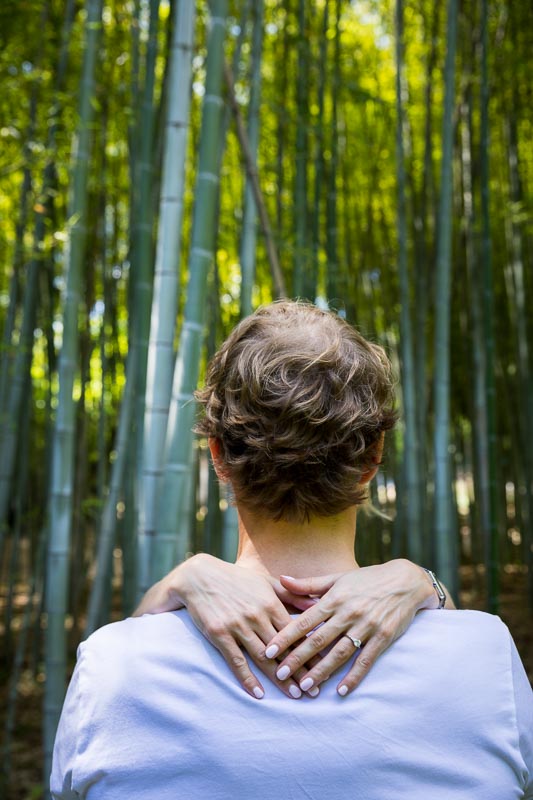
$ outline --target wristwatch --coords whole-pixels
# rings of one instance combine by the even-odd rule
[[[433,571],[427,568],[423,568],[428,575],[431,581],[439,600],[439,604],[438,609],[444,608],[447,598],[443,588]]]

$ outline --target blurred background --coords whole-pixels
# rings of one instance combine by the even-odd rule
[[[372,487],[371,506],[358,525],[357,561],[363,566],[403,555],[435,570],[463,607],[487,609],[504,617],[533,678],[533,292],[531,211],[533,22],[530,2],[519,0],[287,0],[4,0],[0,12],[0,211],[0,797],[19,800],[43,797],[54,733],[78,642],[97,627],[129,613],[150,584],[188,554],[201,550],[232,560],[236,544],[236,514],[208,463],[206,442],[191,434],[196,412],[192,393],[203,378],[206,360],[243,314],[277,297],[301,297],[340,314],[386,348],[396,367],[402,421],[388,442],[385,463]]]

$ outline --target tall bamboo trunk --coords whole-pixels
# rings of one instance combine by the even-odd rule
[[[489,203],[490,199],[489,190],[490,171],[489,158],[490,147],[489,114],[488,35],[488,0],[481,0],[481,76],[480,153],[481,213],[481,254],[483,285],[482,292],[483,330],[485,365],[486,421],[487,455],[487,485],[485,501],[488,514],[487,526],[484,531],[485,557],[487,568],[487,588],[488,610],[492,613],[498,613],[499,581],[498,493],[496,460],[497,456],[497,438],[495,404],[495,348],[492,249]]]
[[[227,0],[213,0],[208,38],[205,94],[203,100],[199,158],[198,162],[186,305],[175,367],[165,453],[165,466],[157,510],[157,532],[155,537],[152,579],[157,579],[171,568],[177,559],[182,560],[189,545],[178,529],[178,521],[186,501],[185,492],[191,469],[195,406],[193,395],[198,379],[207,301],[207,280],[214,253],[216,212],[219,186],[219,173],[218,152],[223,120],[222,79],[224,60],[224,45],[227,10]],[[140,585],[139,590],[143,592],[149,587]]]
[[[531,307],[526,296],[526,283],[524,271],[524,251],[522,225],[518,211],[523,205],[522,189],[519,170],[519,158],[516,121],[514,109],[516,102],[512,106],[505,124],[508,152],[509,188],[510,209],[506,222],[508,239],[510,247],[510,262],[508,266],[508,290],[510,309],[510,315],[514,321],[514,326],[520,395],[523,399],[518,416],[523,441],[529,443],[533,442],[533,372],[528,330],[528,312]],[[531,446],[525,445],[523,458],[525,490],[523,505],[529,521],[529,529],[523,526],[522,535],[529,545],[526,549],[529,577],[529,592],[531,605],[533,608],[533,556],[532,547],[533,535],[530,529],[533,519],[533,454]]]
[[[338,159],[338,106],[337,99],[340,88],[340,11],[341,5],[340,0],[336,0],[335,11],[335,33],[332,89],[331,94],[330,151],[331,155],[328,166],[328,181],[326,215],[326,282],[328,301],[340,306],[345,304],[345,297],[340,297],[340,267],[338,255],[337,181]]]
[[[255,272],[257,229],[257,210],[254,195],[254,190],[251,177],[247,174],[243,210],[243,217],[240,250],[241,276],[241,317],[245,317],[252,312],[252,295]],[[257,165],[260,120],[259,120],[261,85],[261,70],[263,41],[264,9],[263,0],[256,0],[254,7],[254,24],[252,42],[252,57],[249,106],[248,111],[248,138],[251,156],[255,165]]]
[[[452,476],[449,451],[450,417],[450,332],[451,286],[452,192],[453,116],[455,92],[455,63],[457,36],[457,0],[448,0],[447,43],[445,70],[445,90],[443,123],[441,173],[436,274],[435,347],[435,373],[434,378],[435,412],[434,453],[435,463],[434,528],[436,544],[436,565],[440,575],[453,593],[457,586],[456,545],[453,535],[452,509],[453,501],[451,490]]]
[[[102,0],[88,0],[78,126],[73,155],[72,186],[69,219],[73,220],[69,233],[69,239],[65,254],[65,279],[66,287],[63,306],[63,340],[59,361],[59,392],[52,449],[52,480],[49,512],[50,518],[47,565],[46,596],[47,627],[45,640],[46,648],[46,680],[44,698],[44,742],[45,756],[44,773],[46,783],[50,773],[53,742],[64,696],[66,679],[66,643],[65,618],[67,606],[68,568],[72,514],[72,499],[74,464],[73,459],[75,439],[75,404],[73,393],[78,353],[78,311],[82,283],[86,238],[89,163],[91,144],[91,129],[94,117],[95,75],[101,26]]]
[[[298,66],[296,82],[296,97],[297,119],[295,163],[294,202],[294,234],[295,232],[293,295],[297,297],[305,297],[308,282],[307,275],[308,268],[307,235],[307,178],[308,144],[307,128],[308,122],[308,80],[309,48],[306,29],[307,23],[306,4],[305,0],[299,0],[298,7]]]
[[[153,266],[153,223],[154,219],[153,192],[154,135],[155,119],[154,94],[156,73],[157,42],[159,23],[159,0],[150,0],[149,34],[147,43],[141,113],[141,120],[138,129],[137,160],[135,167],[137,195],[135,202],[134,248],[132,262],[133,296],[133,314],[132,346],[138,351],[137,362],[136,416],[137,424],[137,465],[140,473],[142,457],[144,406],[146,383],[146,368],[150,327],[150,314],[152,302]]]
[[[396,1],[396,110],[397,114],[396,131],[397,182],[398,200],[397,224],[398,234],[398,265],[400,288],[400,353],[402,389],[404,412],[404,436],[403,445],[404,453],[405,487],[402,495],[405,505],[405,521],[407,528],[408,555],[416,562],[421,563],[428,561],[424,546],[422,523],[419,468],[420,464],[419,441],[416,402],[416,381],[411,316],[411,303],[409,285],[407,239],[407,212],[404,143],[404,106],[403,97],[406,91],[403,61],[403,0]]]
[[[182,227],[190,100],[190,88],[195,18],[195,3],[175,3],[174,8],[173,38],[170,59],[167,112],[162,181],[159,209],[159,221],[147,370],[142,477],[140,488],[138,533],[140,582],[144,585],[149,584],[150,550],[156,527],[156,499],[163,468],[164,449],[172,384],[174,349],[179,283],[181,233]]]
[[[323,204],[323,189],[325,169],[324,151],[325,133],[324,115],[325,107],[325,97],[328,45],[328,40],[327,36],[329,24],[329,0],[325,0],[322,21],[322,27],[319,54],[319,72],[317,98],[318,110],[315,139],[315,163],[314,202],[312,222],[313,254],[311,273],[311,284],[314,288],[316,296],[320,274],[320,258],[322,238],[321,231],[321,220]]]

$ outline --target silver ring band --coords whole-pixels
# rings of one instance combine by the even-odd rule
[[[343,635],[345,636],[350,639],[350,640],[354,646],[355,649],[359,649],[362,645],[362,641],[358,638],[347,633]]]

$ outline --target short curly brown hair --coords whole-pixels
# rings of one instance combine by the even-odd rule
[[[299,301],[281,301],[261,308],[238,324],[208,365],[205,388],[195,394],[206,413],[196,427],[196,432],[218,440],[225,474],[229,479],[238,504],[275,520],[305,521],[314,516],[332,516],[365,499],[365,490],[360,484],[361,475],[375,466],[375,447],[383,432],[392,427],[395,421],[393,382],[390,363],[383,349],[369,342],[337,315]]]

